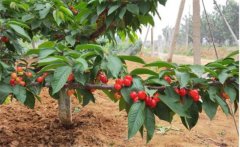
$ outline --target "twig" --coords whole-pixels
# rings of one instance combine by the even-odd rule
[[[204,0],[202,0],[202,5],[203,3],[204,10],[206,17],[207,22],[210,34],[212,41],[213,46],[214,48],[215,54],[217,59],[219,59],[215,44],[212,31],[209,21],[207,11],[206,13],[205,3],[204,5]]]
[[[235,117],[234,113],[231,106],[230,107],[228,103],[229,110],[230,108],[230,113],[233,119],[236,130],[236,131],[239,137],[239,132],[238,128]]]

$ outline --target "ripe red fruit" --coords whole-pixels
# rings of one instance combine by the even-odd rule
[[[125,79],[129,79],[131,82],[133,79],[131,75],[127,75],[123,78]]]
[[[138,98],[138,96],[137,92],[133,91],[130,93],[130,97],[133,99],[135,99],[137,96]]]
[[[138,102],[139,98],[137,97],[136,96],[133,100],[134,103]]]
[[[74,79],[74,74],[72,72],[69,76],[67,81],[70,82],[72,82]]]
[[[145,102],[147,106],[151,106],[151,97],[146,97]]]
[[[8,37],[4,36],[2,36],[1,39],[1,41],[5,43],[9,42],[9,41]]]
[[[11,86],[14,86],[15,84],[15,79],[10,79],[9,83],[10,83]]]
[[[18,66],[16,70],[18,71],[16,72],[23,72],[23,68],[19,66]]]
[[[171,78],[168,76],[164,76],[164,80],[168,82],[170,85],[171,82]]]
[[[20,84],[22,86],[26,86],[26,83],[24,81],[20,81],[19,85]]]
[[[189,95],[192,97],[193,101],[198,102],[200,98],[198,90],[194,89],[189,91]]]
[[[117,93],[114,93],[114,98],[118,100],[122,98],[122,96],[119,92],[115,92]]]
[[[123,85],[124,83],[123,79],[116,79],[115,83],[118,84]]]
[[[151,99],[150,106],[151,108],[155,108],[157,105],[157,101],[155,99]]]
[[[15,73],[11,73],[11,77],[12,79],[16,79],[17,77],[17,73],[13,72]]]
[[[145,91],[139,91],[138,94],[138,96],[140,100],[145,100],[147,97],[147,95]]]
[[[153,97],[154,100],[158,103],[160,100],[161,99],[157,97]]]
[[[69,89],[68,91],[67,89],[67,94],[69,97],[73,95],[75,92],[75,90],[73,89]]]
[[[21,77],[17,77],[15,80],[18,85],[22,80],[22,78]]]
[[[181,88],[179,91],[179,95],[183,97],[184,96],[187,94],[187,90],[185,88]]]
[[[132,81],[128,79],[124,79],[124,86],[128,87],[132,85]]]
[[[32,73],[30,72],[26,72],[25,75],[30,78],[32,77]]]
[[[107,82],[108,84],[108,77],[107,79],[106,75],[102,74],[100,76],[100,80],[101,82],[106,84]]]
[[[227,93],[223,92],[222,91],[221,95],[225,100],[228,99],[230,99],[229,95]]]
[[[42,83],[44,81],[44,77],[41,76],[36,79],[36,80],[38,83]]]
[[[174,88],[174,90],[178,95],[180,92],[178,88]]]
[[[115,85],[114,83],[114,89],[118,91],[121,90],[122,86],[121,85],[116,83]]]

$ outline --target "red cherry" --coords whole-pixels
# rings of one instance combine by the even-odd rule
[[[137,97],[138,97],[138,96],[137,92],[133,91],[130,93],[130,97],[133,99]]]
[[[11,77],[12,79],[16,79],[17,77],[17,73],[13,72],[15,73],[11,73]]]
[[[146,92],[144,91],[139,91],[138,94],[139,99],[141,100],[145,100],[147,96]]]
[[[171,78],[168,76],[164,76],[164,80],[168,82],[170,85],[171,82]]]
[[[16,72],[23,72],[23,68],[19,66],[18,66],[16,70],[18,71]]]
[[[25,75],[30,78],[32,77],[32,73],[30,72],[26,72]]]
[[[138,102],[139,98],[137,97],[136,96],[133,100],[134,103]]]
[[[118,84],[123,85],[124,82],[123,79],[116,79],[115,83]]]
[[[11,86],[15,86],[16,82],[15,84],[15,79],[10,79],[9,83],[10,83]]]
[[[114,84],[114,89],[118,91],[121,90],[122,86],[119,84]]]
[[[74,74],[72,72],[69,76],[67,81],[70,82],[72,82],[74,79]]]
[[[128,79],[124,79],[124,86],[127,86],[128,87],[132,85],[132,81],[131,81]]]
[[[151,97],[147,97],[145,100],[145,102],[147,106],[151,106]]]
[[[151,108],[155,108],[157,105],[157,103],[155,99],[151,99],[150,106]]]
[[[123,78],[125,79],[129,79],[131,82],[133,79],[134,78],[130,75],[127,75]]]
[[[20,84],[22,86],[26,86],[26,83],[24,81],[20,81],[19,85]]]
[[[44,81],[44,77],[41,77],[41,76],[36,79],[36,80],[38,83],[42,83]]]
[[[161,99],[157,97],[153,97],[154,100],[158,103],[160,100]]]
[[[106,75],[100,75],[100,80],[101,82],[106,84],[107,82],[108,84],[108,77],[107,79]]]
[[[180,92],[178,88],[174,88],[174,90],[178,95]]]
[[[5,43],[9,42],[9,38],[5,36],[2,36],[1,39],[1,41]]]
[[[193,101],[198,102],[200,98],[198,90],[194,89],[189,91],[189,95],[192,97]]]
[[[185,88],[181,88],[179,91],[179,95],[182,97],[186,95],[187,94],[187,90]]]

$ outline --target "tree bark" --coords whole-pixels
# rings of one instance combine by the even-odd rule
[[[61,90],[59,95],[60,97],[58,101],[59,117],[60,120],[62,124],[65,128],[70,128],[72,124],[72,119],[71,104],[71,97],[68,96],[67,93],[66,89],[64,88],[62,89]]]
[[[185,0],[182,0],[180,4],[180,5],[177,18],[176,23],[174,29],[174,34],[172,40],[170,49],[167,61],[170,62],[172,62],[173,54],[174,51],[176,47],[177,39],[179,31],[181,19],[184,8],[185,2]]]
[[[201,36],[200,29],[201,25],[200,18],[200,0],[193,0],[193,43],[194,59],[194,64],[201,64],[201,48],[200,50],[201,42],[200,43]]]

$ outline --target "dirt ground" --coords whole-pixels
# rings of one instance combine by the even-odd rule
[[[220,109],[219,110],[214,120],[210,121],[204,113],[200,115],[199,123],[190,131],[186,130],[180,121],[179,117],[175,116],[174,121],[170,124],[163,121],[157,121],[157,128],[154,137],[150,143],[146,144],[145,139],[140,138],[140,134],[136,135],[133,139],[127,141],[127,116],[125,112],[119,112],[118,108],[118,104],[111,101],[100,91],[95,91],[96,100],[95,104],[91,103],[91,104],[83,108],[79,105],[76,99],[72,99],[73,105],[73,128],[69,129],[64,129],[61,125],[57,116],[58,110],[57,101],[49,97],[47,88],[41,92],[42,103],[37,102],[34,110],[28,109],[21,104],[15,101],[9,104],[0,106],[0,146],[17,146],[21,147],[26,146],[37,146],[41,147],[46,146],[110,146],[137,147],[145,146],[152,147],[159,147],[163,146],[170,147],[194,147],[207,146],[211,147],[220,146],[224,147],[229,146],[238,147],[238,137],[232,117],[224,115]],[[131,63],[129,65],[131,69],[139,65]],[[161,128],[171,128],[165,132]],[[146,58],[147,62],[153,60],[152,58]],[[237,114],[236,118],[238,123],[239,118]]]

